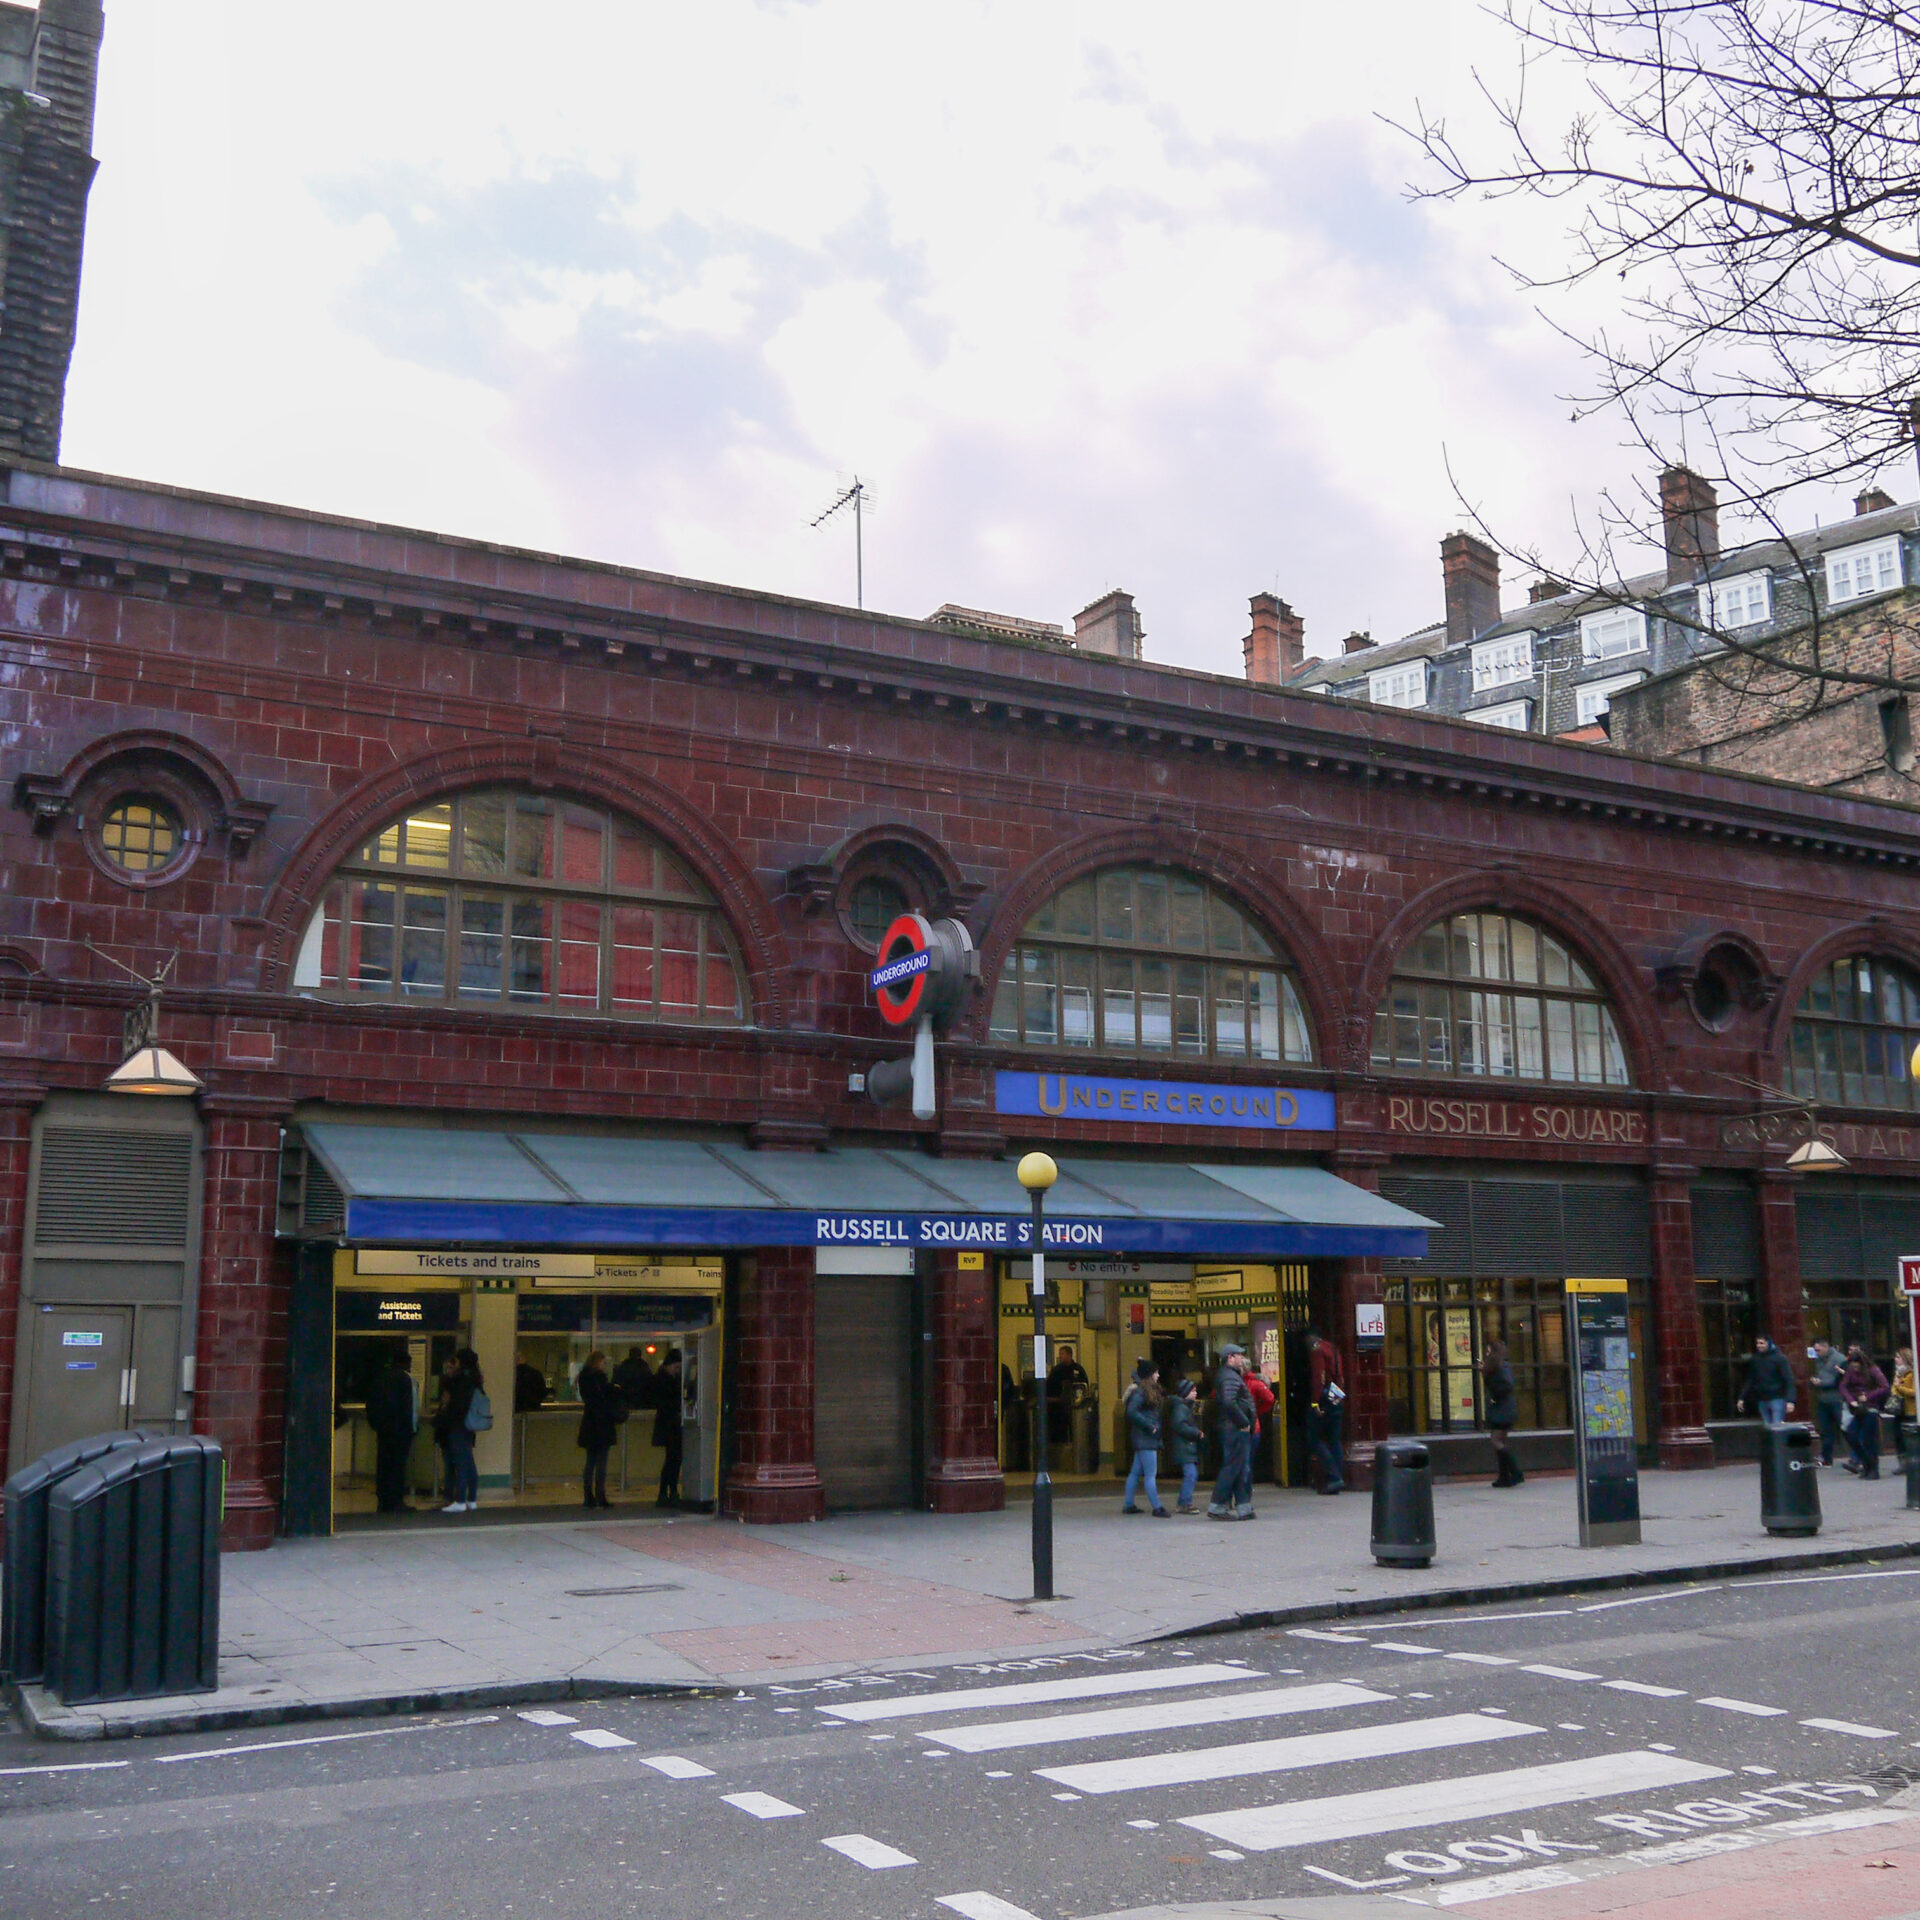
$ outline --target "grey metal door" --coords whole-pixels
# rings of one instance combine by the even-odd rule
[[[32,1403],[26,1459],[32,1459],[61,1444],[127,1426],[132,1309],[124,1307],[98,1308],[43,1306],[31,1314],[34,1325]]]

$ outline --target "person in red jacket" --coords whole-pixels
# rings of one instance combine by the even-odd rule
[[[1309,1404],[1307,1417],[1309,1449],[1322,1466],[1321,1494],[1340,1494],[1344,1483],[1344,1457],[1341,1443],[1345,1394],[1342,1365],[1338,1349],[1311,1329],[1306,1336],[1309,1362]]]

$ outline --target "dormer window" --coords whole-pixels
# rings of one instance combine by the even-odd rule
[[[1472,677],[1475,693],[1530,680],[1533,675],[1533,639],[1529,633],[1480,642],[1471,649]]]
[[[1837,605],[1900,588],[1904,584],[1900,537],[1890,536],[1883,539],[1830,552],[1825,559],[1828,604]]]
[[[1583,660],[1591,663],[1619,657],[1645,650],[1648,644],[1646,615],[1638,608],[1626,606],[1584,616],[1580,625]]]
[[[1709,590],[1708,621],[1715,630],[1728,631],[1764,623],[1771,618],[1770,577],[1765,571],[1757,571],[1712,583]]]
[[[1401,664],[1374,670],[1368,679],[1368,697],[1374,704],[1410,709],[1424,708],[1428,701],[1428,662],[1423,658]]]

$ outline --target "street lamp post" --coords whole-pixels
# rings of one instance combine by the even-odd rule
[[[1034,1332],[1034,1365],[1037,1393],[1036,1470],[1033,1490],[1032,1545],[1034,1599],[1054,1599],[1053,1566],[1052,1487],[1048,1465],[1049,1420],[1045,1320],[1046,1289],[1043,1244],[1043,1198],[1059,1176],[1056,1164],[1049,1155],[1037,1151],[1026,1154],[1017,1165],[1017,1177],[1032,1199],[1032,1265],[1031,1292]]]

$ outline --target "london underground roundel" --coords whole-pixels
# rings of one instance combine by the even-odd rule
[[[931,927],[919,913],[911,912],[898,916],[885,931],[877,950],[877,964],[868,976],[882,1019],[895,1026],[909,1024],[920,1012],[934,958],[931,945]]]

